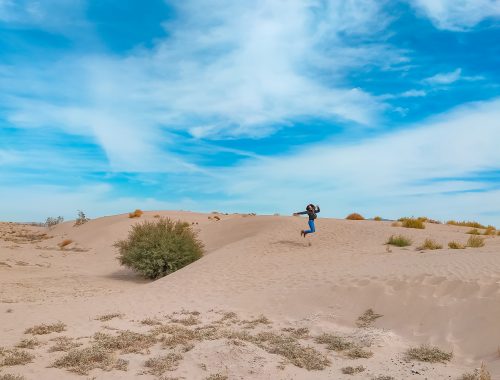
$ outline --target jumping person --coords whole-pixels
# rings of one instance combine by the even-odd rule
[[[309,228],[309,230],[301,230],[301,236],[304,237],[308,234],[316,232],[315,231],[315,224],[314,220],[317,218],[316,214],[320,212],[320,210],[319,206],[312,204],[310,204],[306,206],[306,211],[298,212],[297,212],[292,215],[303,215],[307,214],[309,218],[308,222]]]

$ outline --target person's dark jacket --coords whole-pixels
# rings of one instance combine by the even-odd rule
[[[317,218],[317,216],[316,214],[320,212],[320,210],[319,206],[315,206],[315,209],[311,210],[308,210],[296,213],[298,215],[303,215],[307,214],[309,218],[309,220],[313,220]]]

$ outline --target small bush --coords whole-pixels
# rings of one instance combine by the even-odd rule
[[[473,371],[474,372],[463,374],[460,378],[459,376],[458,380],[491,380],[491,375],[487,369],[484,363],[482,363],[480,368]]]
[[[7,366],[24,365],[32,362],[35,356],[27,351],[15,348],[8,350],[0,351],[0,366]]]
[[[408,228],[425,229],[425,227],[424,223],[421,219],[415,218],[402,218],[404,219],[400,220],[402,224],[401,223],[402,227]]]
[[[467,247],[477,248],[485,246],[484,239],[478,236],[471,235],[473,236],[470,236],[467,242]]]
[[[64,248],[74,242],[70,239],[66,239],[62,241],[63,242],[58,243],[58,245],[61,250],[64,249]]]
[[[484,232],[484,235],[489,236],[493,236],[497,234],[496,228],[492,226],[488,226]]]
[[[50,347],[48,351],[51,352],[61,352],[59,351],[67,352],[82,345],[83,344],[79,342],[75,342],[73,338],[72,338],[64,336],[60,337],[57,337],[50,340],[55,342],[55,344],[51,347]]]
[[[375,221],[382,221],[382,218],[380,216],[376,216],[372,219]]]
[[[347,352],[347,356],[351,359],[365,358],[369,358],[373,356],[373,352],[364,349],[360,347],[354,347],[354,348],[350,350]]]
[[[442,245],[438,243],[431,239],[426,239],[422,245],[417,248],[417,250],[431,250],[442,249]]]
[[[142,216],[143,215],[143,211],[139,209],[136,209],[136,210],[130,213],[129,213],[128,217],[131,218],[138,218]]]
[[[333,351],[343,351],[354,347],[354,343],[336,335],[332,334],[325,333],[317,337],[316,337],[314,341],[319,344],[327,344],[326,349]]]
[[[204,380],[228,380],[228,376],[218,373],[217,374],[213,374],[205,378]]]
[[[34,326],[25,330],[25,334],[40,335],[51,334],[49,333],[55,332],[59,333],[60,332],[65,331],[66,325],[63,323],[59,322],[57,323],[48,325],[44,324]]]
[[[45,225],[48,227],[52,227],[63,222],[64,220],[65,219],[61,216],[57,216],[59,217],[48,217],[45,222]]]
[[[343,374],[347,374],[351,375],[365,371],[365,367],[361,366],[354,367],[350,366],[346,366],[348,367],[343,367],[341,370]]]
[[[86,217],[85,213],[83,211],[79,210],[77,212],[78,215],[76,220],[75,221],[74,226],[79,226],[84,224],[88,222],[90,219]]]
[[[7,374],[0,374],[0,380],[25,380],[25,377],[19,375]]]
[[[453,356],[452,352],[448,353],[441,350],[437,347],[433,347],[426,345],[420,345],[422,346],[410,348],[406,351],[405,356],[407,360],[413,360],[432,363],[444,363],[451,360]]]
[[[372,308],[368,309],[357,319],[356,324],[358,327],[363,328],[371,326],[377,319],[382,317],[383,315],[375,313]]]
[[[479,230],[475,228],[470,230],[466,233],[469,234],[475,235],[479,235],[481,234]]]
[[[79,349],[72,349],[65,355],[53,363],[51,367],[61,368],[65,368],[72,372],[73,372],[83,375],[87,375],[89,371],[98,368],[107,371],[112,370],[115,363],[115,359],[113,353],[99,346],[90,346],[90,347]]]
[[[178,354],[174,353],[170,353],[164,356],[158,356],[153,358],[149,358],[143,365],[149,370],[147,372],[151,374],[157,376],[162,376],[165,372],[169,371],[173,371],[177,369],[179,363],[182,358],[182,356]]]
[[[466,247],[466,246],[460,243],[455,241],[452,241],[448,243],[448,247],[452,249],[465,249]]]
[[[167,218],[161,218],[156,221],[151,222],[147,221],[141,224],[134,225],[127,239],[119,241],[114,245],[119,249],[119,259],[122,265],[125,265],[135,270],[144,276],[151,279],[157,279],[175,271],[201,258],[203,253],[203,245],[198,239],[196,234],[191,228],[189,224],[178,221],[173,221]]]
[[[104,322],[111,320],[115,318],[119,318],[123,317],[123,314],[119,313],[111,313],[107,314],[101,315],[95,318],[95,320],[98,320]]]
[[[35,338],[30,338],[28,339],[24,339],[19,343],[16,345],[16,349],[17,348],[33,349],[43,344],[37,339]]]
[[[365,220],[365,218],[361,215],[357,213],[353,213],[349,214],[346,218],[348,220]]]
[[[449,225],[462,226],[467,227],[484,229],[487,228],[487,227],[477,222],[473,221],[458,221],[450,220],[445,223]]]
[[[392,235],[388,240],[386,243],[387,244],[396,246],[401,247],[409,246],[412,244],[412,240],[409,238],[402,235]]]

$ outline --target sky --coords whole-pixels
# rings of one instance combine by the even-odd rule
[[[500,226],[500,0],[263,0],[249,1],[227,0],[0,0],[0,220],[37,221],[60,215],[72,220],[81,209],[91,218],[136,210],[182,210],[289,214],[303,209],[307,203],[320,204],[323,216],[342,218],[352,212],[393,219],[405,216],[425,216],[441,220],[474,220]]]

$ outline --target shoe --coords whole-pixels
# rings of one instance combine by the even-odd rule
[[[301,236],[304,237],[305,237],[304,230],[301,230]]]

